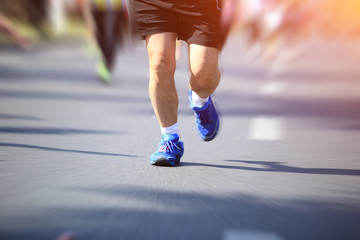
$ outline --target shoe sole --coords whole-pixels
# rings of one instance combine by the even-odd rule
[[[160,158],[155,161],[151,161],[151,165],[160,166],[174,166],[180,163],[180,156],[177,156],[175,162],[172,162],[168,160],[165,158]]]

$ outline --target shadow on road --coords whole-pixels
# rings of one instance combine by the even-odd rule
[[[278,117],[298,117],[317,118],[335,120],[342,120],[338,122],[330,123],[330,128],[337,128],[347,130],[360,130],[360,125],[358,124],[360,117],[360,111],[359,107],[360,100],[339,100],[339,101],[288,99],[247,96],[242,96],[229,93],[224,94],[217,94],[216,98],[221,105],[218,109],[218,111],[222,116],[239,117],[277,116]],[[145,115],[152,115],[153,113],[152,109],[146,108],[135,108],[131,110],[134,114]],[[179,115],[186,116],[194,115],[190,108],[179,108]],[[188,104],[184,102],[180,105]],[[322,127],[327,126],[323,124]]]
[[[332,100],[334,99],[301,99],[293,98],[273,97],[259,96],[228,94],[230,93],[220,93],[216,95],[223,107],[219,109],[223,115],[230,116],[274,116],[296,117],[300,116],[309,117],[321,117],[339,119],[360,119],[359,108],[360,99]],[[238,103],[236,105],[231,103]]]
[[[126,186],[100,187],[86,187],[80,186],[62,189],[63,190],[91,197],[93,202],[100,199],[106,199],[106,205],[101,206],[97,204],[87,207],[79,200],[73,199],[73,204],[78,206],[50,208],[46,211],[38,211],[36,215],[37,225],[27,224],[28,219],[17,217],[10,218],[0,228],[0,239],[53,239],[62,232],[67,231],[77,232],[77,239],[110,239],[155,240],[162,239],[181,240],[185,239],[192,240],[204,239],[209,240],[224,240],[223,235],[226,230],[234,230],[273,233],[285,240],[289,239],[293,240],[316,239],[322,240],[359,239],[358,220],[360,215],[359,204],[314,200],[288,199],[276,199],[257,197],[244,194],[214,195],[210,193],[192,192],[184,192],[153,187]],[[12,224],[18,226],[23,226],[22,231],[10,230],[8,226]]]
[[[316,82],[329,81],[340,81],[344,79],[347,81],[358,81],[360,77],[360,70],[344,71],[332,71],[332,69],[327,69],[327,71],[316,71],[302,70],[286,69],[286,71],[277,73],[276,78],[277,80],[296,81],[312,81],[316,80]],[[265,69],[251,69],[247,66],[226,66],[224,76],[229,76],[233,78],[243,79],[241,80],[258,81],[256,80],[262,81],[268,77],[269,72]]]
[[[224,160],[230,162],[251,164],[264,166],[262,167],[254,167],[240,166],[236,166],[209,164],[190,162],[182,162],[180,166],[186,167],[197,166],[218,168],[227,169],[231,169],[248,171],[269,172],[297,173],[298,174],[307,174],[330,175],[337,175],[356,176],[360,176],[360,169],[342,169],[320,168],[301,168],[297,167],[287,166],[282,163],[278,162],[270,162],[254,161],[232,160]]]
[[[24,91],[20,90],[16,91],[10,91],[0,90],[0,98],[7,98],[30,99],[46,99],[61,100],[70,101],[74,100],[81,101],[86,101],[109,102],[119,102],[136,103],[140,103],[138,102],[144,103],[148,102],[148,97],[134,97],[130,96],[112,95],[89,94],[75,93],[56,92],[48,91]]]
[[[124,154],[109,153],[99,152],[88,151],[76,150],[67,149],[48,147],[40,146],[24,144],[6,143],[0,143],[0,146],[3,147],[23,148],[34,149],[35,149],[47,151],[67,152],[74,153],[86,154],[99,155],[112,156],[131,157],[137,157],[139,156]]]
[[[35,70],[28,70],[17,67],[4,67],[0,65],[0,81],[5,82],[29,82],[39,80],[55,81],[65,82],[69,82],[69,84],[73,82],[89,83],[94,82],[98,82],[96,75],[93,71],[74,70],[60,69]],[[38,63],[40,68],[42,64],[46,65],[46,63]]]
[[[36,121],[35,120],[39,121],[42,120],[42,119],[35,116],[27,115],[21,115],[5,114],[0,114],[0,119],[4,119],[19,120],[32,120]]]
[[[21,134],[46,134],[61,135],[82,134],[120,134],[120,132],[114,131],[109,131],[89,130],[80,129],[62,128],[51,128],[21,127],[0,127],[0,133]]]

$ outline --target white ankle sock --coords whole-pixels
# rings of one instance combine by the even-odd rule
[[[164,134],[176,134],[180,135],[179,134],[178,124],[176,123],[168,127],[160,127],[161,129],[161,133]]]
[[[204,99],[205,98],[202,98],[199,96],[193,91],[192,92],[192,102],[195,107],[203,107],[207,102],[209,98],[208,97]]]

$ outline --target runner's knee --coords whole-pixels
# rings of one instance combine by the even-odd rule
[[[156,81],[156,83],[161,83],[162,80],[165,80],[173,77],[175,72],[176,65],[175,63],[175,59],[168,54],[164,54],[152,52],[149,52],[150,72],[151,76],[151,80]]]
[[[212,65],[208,65],[200,68],[195,69],[197,70],[192,69],[191,74],[190,84],[193,90],[196,91],[203,91],[211,93],[215,90],[219,83],[220,79],[220,73],[216,64]]]

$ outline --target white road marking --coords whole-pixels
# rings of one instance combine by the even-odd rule
[[[265,84],[263,86],[260,90],[260,94],[264,95],[271,96],[278,94],[284,90],[286,86],[287,85],[283,82],[277,81],[278,82],[273,81]]]
[[[284,124],[285,120],[283,118],[274,116],[269,117],[267,116],[258,116],[251,120],[249,129],[248,138],[250,140],[259,140],[272,141],[279,140],[283,139],[285,134]],[[267,96],[274,96],[279,94],[285,90],[286,86],[285,82],[281,81],[269,81],[263,85],[260,89],[259,94]]]
[[[230,230],[226,230],[224,233],[223,240],[283,240],[282,238],[277,235],[273,233],[264,232],[248,231]]]
[[[260,117],[262,116],[253,119],[251,120],[250,125],[248,137],[249,140],[264,140],[271,141],[280,140],[284,138],[284,120],[280,117]]]

